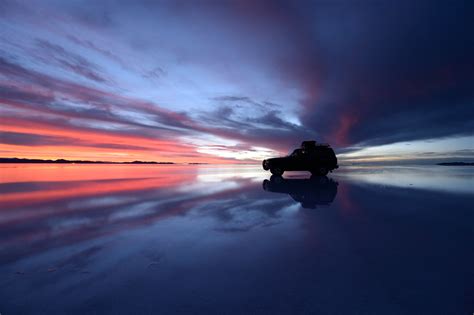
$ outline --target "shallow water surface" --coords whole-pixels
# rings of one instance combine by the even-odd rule
[[[6,165],[0,165],[0,314],[6,314],[321,314],[473,314],[474,304],[474,167],[344,167],[325,178],[310,178],[306,173],[287,173],[281,178],[271,177],[257,166],[103,165]]]

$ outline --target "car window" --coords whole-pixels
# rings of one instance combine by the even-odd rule
[[[301,149],[298,149],[294,150],[292,154],[290,155],[294,157],[302,156],[304,153],[305,152]]]

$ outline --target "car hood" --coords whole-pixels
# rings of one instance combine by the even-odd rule
[[[271,163],[274,162],[278,162],[286,159],[288,157],[278,157],[274,158],[270,158],[265,160],[269,162]]]

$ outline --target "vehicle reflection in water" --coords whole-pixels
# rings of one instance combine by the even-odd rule
[[[337,194],[338,183],[332,179],[325,176],[312,176],[309,178],[284,178],[280,176],[271,176],[270,180],[265,179],[262,184],[264,190],[269,192],[278,193],[285,193],[291,196],[295,201],[300,203],[303,208],[314,209],[321,205],[326,206],[331,204],[334,200]]]

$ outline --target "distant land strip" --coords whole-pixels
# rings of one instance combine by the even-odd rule
[[[438,163],[437,165],[446,166],[474,166],[474,162],[446,162],[442,163]]]
[[[16,158],[0,158],[0,163],[46,163],[69,164],[176,164],[173,162],[167,162],[145,161],[120,162],[100,161],[76,160],[56,159],[57,160],[39,159]]]

